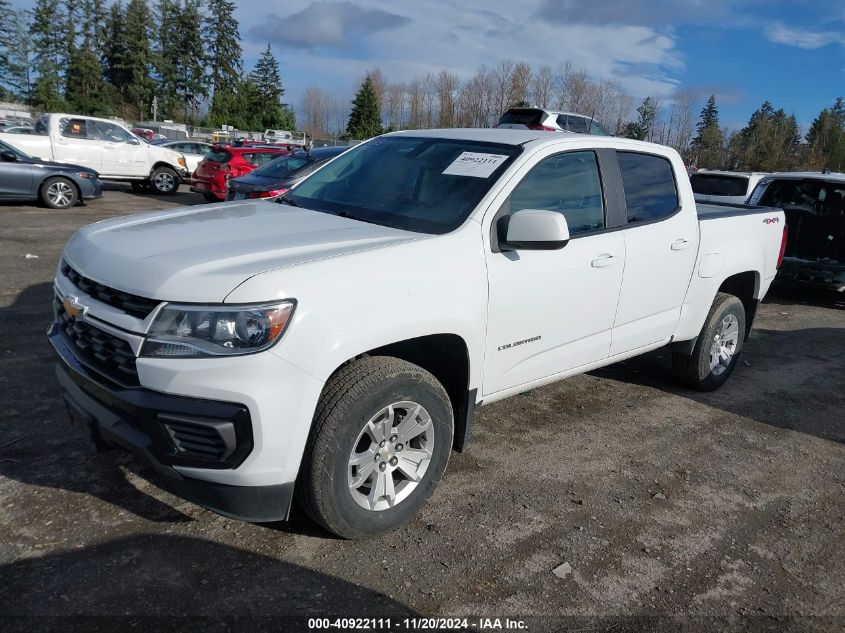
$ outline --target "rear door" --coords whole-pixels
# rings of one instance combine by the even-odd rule
[[[677,323],[696,260],[699,228],[696,208],[683,208],[672,162],[665,155],[617,150],[616,155],[621,173],[625,197],[627,224],[623,231],[626,257],[624,277],[614,326],[610,355],[615,355],[669,339]]]
[[[509,192],[503,192],[494,204],[499,218],[522,209],[544,209],[563,213],[569,225],[571,240],[560,250],[523,250],[507,252],[488,252],[489,304],[483,392],[491,394],[543,379],[607,357],[625,262],[625,245],[621,231],[606,231],[613,222],[615,201],[609,198],[602,183],[606,174],[600,170],[599,152],[590,149],[560,152],[549,147],[532,167],[524,166],[514,179],[518,183]],[[492,233],[490,243],[499,241]]]
[[[89,167],[99,172],[102,171],[103,147],[99,131],[96,126],[92,125],[93,121],[84,118],[64,117],[59,120],[58,131],[53,143],[54,156],[57,161]]]
[[[7,198],[16,199],[34,197],[38,196],[34,186],[34,173],[37,168],[29,162],[20,159],[17,161],[10,161],[0,160],[0,198]],[[4,147],[0,144],[0,151],[5,151]]]

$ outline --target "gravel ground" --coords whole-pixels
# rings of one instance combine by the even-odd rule
[[[136,195],[116,184],[99,200],[63,213],[32,206],[0,205],[0,396],[3,410],[0,438],[0,613],[6,630],[73,628],[180,628],[256,624],[254,630],[307,628],[306,620],[284,623],[280,616],[393,616],[392,628],[405,631],[404,617],[460,616],[479,626],[481,617],[520,619],[529,631],[576,629],[598,630],[841,630],[845,623],[845,305],[837,297],[778,289],[761,308],[738,369],[722,391],[696,394],[672,384],[665,349],[479,409],[470,450],[452,456],[446,476],[422,513],[405,528],[375,541],[347,542],[332,538],[297,513],[288,524],[249,525],[218,516],[169,494],[149,469],[121,452],[93,455],[64,419],[45,331],[50,319],[51,280],[61,247],[78,226],[116,215],[202,202],[186,190],[171,198]],[[573,569],[564,579],[551,572],[564,562]],[[174,619],[205,615],[205,621]]]

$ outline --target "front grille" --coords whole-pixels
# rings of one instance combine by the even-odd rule
[[[90,296],[104,303],[117,308],[137,318],[143,319],[147,317],[160,302],[155,300],[145,298],[111,288],[88,278],[82,275],[63,260],[61,270],[63,275],[69,279],[76,287]]]
[[[236,434],[233,422],[204,419],[166,413],[159,413],[157,417],[162,422],[179,454],[183,456],[204,460],[222,461],[229,457],[236,448]]]
[[[86,322],[74,318],[66,312],[61,302],[55,297],[54,304],[60,329],[64,337],[71,345],[71,349],[78,360],[113,381],[123,385],[134,386],[139,384],[136,366],[136,358],[128,342],[112,335]]]

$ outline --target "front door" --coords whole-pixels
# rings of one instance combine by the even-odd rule
[[[524,209],[556,210],[566,217],[571,237],[569,243],[561,250],[488,252],[489,307],[483,392],[487,395],[513,388],[606,358],[609,353],[612,329],[625,261],[625,244],[621,232],[601,232],[607,227],[605,198],[602,188],[598,158],[594,151],[584,150],[552,154],[539,160],[513,189],[505,203],[505,214]]]
[[[102,121],[95,122],[99,130],[103,145],[102,173],[106,175],[125,176],[145,176],[150,172],[145,159],[146,147],[136,137],[120,126]]]

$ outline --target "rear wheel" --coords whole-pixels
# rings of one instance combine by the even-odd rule
[[[395,529],[413,518],[432,493],[446,467],[452,446],[453,416],[450,401],[443,387],[430,373],[415,365],[392,357],[367,357],[344,366],[329,380],[319,401],[297,488],[297,499],[305,511],[318,523],[336,535],[346,538],[370,537]]]
[[[40,197],[43,203],[50,208],[59,209],[66,209],[75,205],[78,199],[78,194],[75,186],[70,180],[60,177],[53,177],[45,180],[40,191]]]
[[[734,295],[719,293],[716,297],[691,355],[673,352],[673,373],[680,383],[701,391],[714,391],[725,383],[734,369],[743,346],[745,335],[745,310],[741,301]]]
[[[150,183],[154,191],[159,194],[166,195],[171,195],[177,193],[179,186],[179,176],[174,170],[168,167],[161,166],[154,170],[150,178]]]

